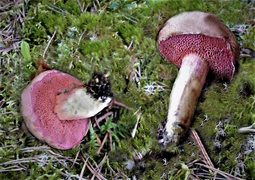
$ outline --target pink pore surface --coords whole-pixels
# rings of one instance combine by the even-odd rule
[[[82,84],[81,82],[69,75],[57,71],[53,71],[55,72],[50,73],[45,76],[39,81],[35,82],[32,86],[30,91],[31,97],[32,111],[35,115],[36,119],[34,122],[34,126],[35,126],[37,130],[41,131],[44,139],[40,139],[46,142],[53,147],[60,149],[69,149],[73,147],[80,142],[83,137],[86,133],[88,128],[89,123],[89,119],[73,120],[69,120],[67,121],[63,120],[59,120],[58,116],[54,112],[55,101],[56,95],[62,91],[71,87],[75,84]]]
[[[179,68],[181,67],[182,60],[185,55],[192,53],[198,54],[201,57],[208,62],[209,66],[209,73],[212,73],[215,79],[225,79],[230,80],[232,77],[235,70],[234,64],[235,64],[234,58],[234,54],[233,54],[227,39],[223,38],[211,37],[200,34],[186,34],[182,35],[177,35],[173,36],[166,40],[158,42],[158,48],[161,54],[170,62],[174,64]]]

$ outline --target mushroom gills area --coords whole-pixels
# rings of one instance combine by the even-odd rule
[[[198,97],[199,97],[207,76],[209,70],[209,66],[207,62],[197,54],[191,54],[184,56],[179,72],[178,76],[174,84],[170,97],[170,102],[166,126],[165,125],[166,133],[164,143],[168,143],[173,142],[177,143],[180,139],[187,131],[191,123],[194,112],[197,102]]]
[[[166,40],[160,41],[158,44],[158,48],[161,54],[170,62],[174,64],[180,68],[182,63],[182,59],[183,59],[185,55],[194,53],[198,55],[209,63],[210,71],[215,79],[227,79],[227,80],[231,79],[235,71],[234,60],[234,54],[233,54],[229,44],[228,39],[215,37],[206,36],[201,34],[183,34],[177,35],[171,37]]]
[[[66,89],[73,87],[74,84],[82,85],[82,83],[75,78],[67,74],[62,73],[58,71],[53,70],[40,73],[32,82],[22,93],[22,99],[29,99],[28,104],[22,104],[22,113],[24,117],[27,126],[31,132],[33,134],[39,139],[47,142],[51,146],[55,148],[62,149],[69,149],[73,147],[80,142],[83,137],[87,132],[89,123],[89,120],[84,118],[77,121],[63,121],[59,120],[58,116],[54,113],[55,99],[58,94]]]
[[[111,97],[105,97],[105,100],[101,97],[97,98],[99,99],[94,98],[91,94],[87,92],[87,89],[83,87],[84,88],[76,88],[67,93],[65,93],[61,94],[56,97],[56,105],[54,109],[54,111],[58,116],[60,120],[70,120],[86,118],[92,117],[101,111],[106,107],[108,106],[112,99]]]

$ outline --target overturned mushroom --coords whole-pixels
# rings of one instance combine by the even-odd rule
[[[95,115],[108,106],[111,101],[113,96],[111,92],[111,86],[109,82],[108,75],[104,75],[94,74],[92,80],[87,84],[81,87],[74,88],[68,92],[59,94],[56,98],[56,103],[54,111],[58,116],[60,120],[71,120],[91,117]]]
[[[180,68],[178,76],[174,84],[170,97],[170,102],[166,125],[163,133],[160,133],[159,142],[165,145],[171,142],[179,142],[180,138],[184,136],[190,125],[197,102],[197,100],[206,81],[206,79],[225,80],[231,80],[238,64],[239,52],[239,45],[236,40],[234,35],[223,23],[216,15],[197,11],[187,12],[175,16],[168,20],[158,34],[157,43],[159,51],[166,60]]]
[[[33,79],[33,80],[23,91],[21,97],[21,111],[26,125],[30,132],[40,140],[44,141],[54,148],[61,149],[69,149],[73,147],[79,143],[87,132],[89,124],[88,116],[79,118],[79,120],[71,120],[70,113],[66,120],[61,120],[58,116],[54,111],[56,104],[58,96],[62,94],[65,96],[82,89],[86,86],[87,91],[84,96],[79,96],[85,93],[79,94],[78,92],[78,103],[82,102],[83,104],[87,104],[89,102],[91,106],[82,106],[85,110],[87,112],[94,111],[89,115],[94,116],[103,109],[96,109],[95,105],[97,100],[95,96],[99,95],[95,93],[91,96],[89,90],[93,89],[97,92],[101,91],[100,90],[92,86],[96,84],[89,84],[95,80],[93,79],[86,85],[75,78],[67,74],[54,70],[50,70],[41,73]],[[75,105],[76,101],[71,101],[69,104],[69,109],[76,111],[77,106]],[[84,109],[80,108],[77,111],[84,111]],[[67,103],[63,99],[61,103]],[[110,91],[106,91],[111,95]],[[74,117],[77,114],[73,113]]]

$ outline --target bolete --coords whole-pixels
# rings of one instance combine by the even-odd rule
[[[107,74],[105,75],[94,74],[90,82],[81,87],[74,88],[68,92],[60,94],[56,96],[56,104],[54,108],[54,111],[58,116],[60,120],[71,120],[91,117],[95,115],[101,111],[108,106],[111,101],[113,97],[111,90],[111,86]]]
[[[25,124],[31,133],[40,140],[44,141],[54,148],[61,149],[68,149],[72,148],[79,143],[86,134],[88,130],[88,127],[90,122],[88,118],[80,118],[77,120],[72,120],[68,118],[62,121],[54,111],[57,101],[57,97],[62,94],[66,94],[68,96],[74,92],[79,91],[83,88],[88,89],[88,91],[83,98],[78,94],[75,98],[80,100],[78,102],[74,101],[69,102],[68,111],[75,112],[77,107],[76,103],[81,103],[85,104],[90,101],[91,108],[86,105],[86,112],[94,111],[91,117],[101,111],[101,107],[98,111],[94,106],[93,101],[97,101],[97,99],[93,97],[98,96],[97,92],[101,90],[92,86],[96,84],[90,83],[96,81],[93,79],[87,84],[82,83],[77,79],[67,74],[54,70],[50,70],[41,73],[33,79],[33,80],[23,91],[21,97],[21,112],[23,116]],[[94,96],[89,94],[91,89],[95,89]],[[80,108],[76,111],[84,111],[84,110]],[[66,103],[66,101],[62,100],[62,103]],[[81,94],[84,95],[84,92]],[[82,107],[85,107],[83,104]]]
[[[207,79],[213,80],[231,80],[237,68],[239,56],[239,45],[234,35],[224,23],[214,14],[196,11],[192,11],[179,14],[169,19],[164,26],[159,32],[156,43],[160,53],[167,61],[174,64],[179,68],[179,72],[173,87],[170,97],[170,103],[165,127],[163,132],[160,137],[159,142],[165,145],[171,142],[178,143],[187,131],[191,123],[198,98]]]

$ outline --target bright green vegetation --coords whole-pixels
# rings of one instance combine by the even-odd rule
[[[197,10],[215,13],[230,27],[238,25],[248,25],[252,17],[251,5],[246,0],[180,0],[170,1],[152,0],[140,1],[120,0],[110,1],[104,0],[100,1],[80,0],[86,10],[83,14],[76,0],[60,0],[53,6],[54,0],[26,1],[15,8],[8,8],[11,12],[3,13],[0,27],[4,28],[10,21],[9,17],[13,17],[22,12],[22,7],[25,7],[26,17],[24,21],[24,27],[17,23],[18,32],[23,38],[23,43],[17,42],[17,48],[1,56],[0,73],[0,179],[62,179],[68,174],[78,177],[82,170],[84,162],[80,161],[72,169],[64,168],[63,163],[70,168],[73,163],[50,153],[48,147],[29,151],[23,148],[31,148],[46,145],[21,129],[22,119],[19,106],[22,89],[28,85],[32,76],[37,72],[37,59],[45,61],[50,67],[72,75],[84,82],[88,81],[95,70],[102,72],[110,72],[114,95],[115,99],[132,108],[131,112],[121,109],[119,119],[112,118],[105,124],[101,130],[90,127],[89,132],[79,146],[74,149],[63,151],[51,149],[54,153],[74,159],[79,150],[85,159],[90,156],[90,161],[99,164],[102,160],[106,151],[109,155],[103,166],[101,173],[110,179],[118,175],[124,178],[151,179],[183,179],[195,170],[189,171],[185,165],[199,158],[198,148],[186,138],[181,148],[171,146],[166,154],[161,153],[161,148],[157,142],[156,134],[161,122],[165,120],[168,107],[171,89],[178,72],[177,68],[169,64],[159,55],[155,43],[157,32],[167,19],[180,12]],[[235,75],[232,81],[227,83],[221,82],[206,86],[207,90],[203,92],[197,106],[192,127],[197,130],[204,145],[216,168],[241,178],[250,179],[255,179],[255,136],[251,134],[240,134],[236,131],[242,127],[252,125],[255,120],[255,61],[250,58],[240,60],[239,72]],[[238,38],[245,47],[254,48],[254,29],[251,25],[244,28],[246,32]],[[103,139],[106,133],[112,133],[113,151],[110,152],[109,138],[99,156],[95,154],[98,147],[95,132]],[[131,170],[126,170],[123,161],[131,160],[135,151],[145,157],[136,163],[135,167]],[[137,120],[134,114],[139,108],[141,113],[139,124],[135,137],[131,138],[131,132]],[[43,58],[44,51],[55,30],[56,34]],[[84,177],[92,178],[93,174],[86,168],[84,172]],[[11,160],[19,160],[24,166],[19,166]],[[164,166],[164,157],[169,163]],[[24,170],[11,171],[18,167]],[[4,45],[0,42],[5,48],[9,46],[10,42]],[[155,91],[149,90],[152,85]],[[56,157],[62,160],[56,161]],[[27,162],[22,163],[27,158]]]

